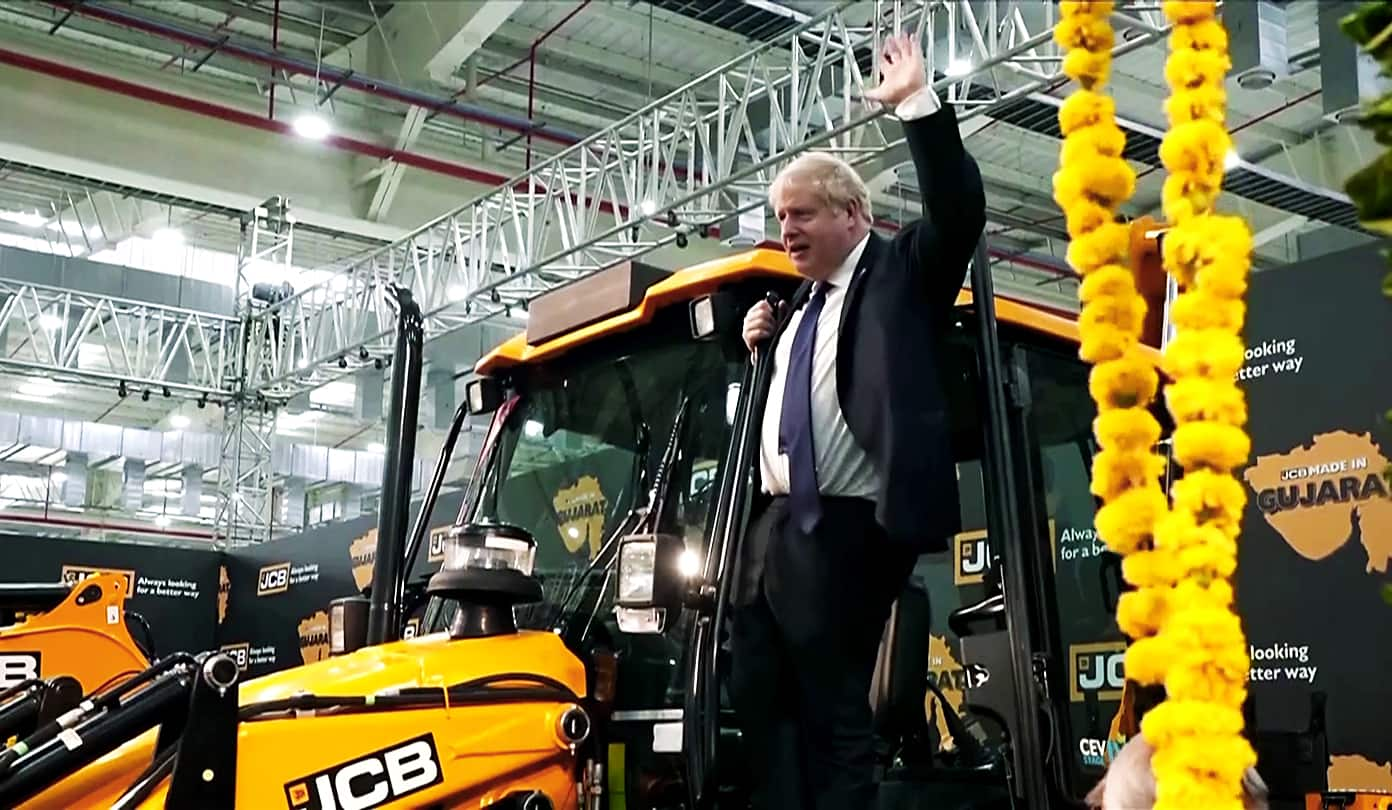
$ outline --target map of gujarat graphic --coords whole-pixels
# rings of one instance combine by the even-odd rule
[[[1351,539],[1356,525],[1366,557],[1366,573],[1386,574],[1392,557],[1392,501],[1384,495],[1388,488],[1367,481],[1370,475],[1381,477],[1389,462],[1369,433],[1358,434],[1340,430],[1315,435],[1310,444],[1281,453],[1260,456],[1242,475],[1256,496],[1265,490],[1295,488],[1297,497],[1307,500],[1313,483],[1314,503],[1271,511],[1262,509],[1263,517],[1289,547],[1309,561],[1322,561],[1345,546]],[[1374,762],[1359,754],[1333,754],[1328,780],[1332,788],[1351,790],[1392,790],[1392,764]],[[1281,472],[1298,468],[1311,468],[1366,458],[1365,468],[1320,472],[1290,481],[1281,481]],[[1327,497],[1335,493],[1342,494],[1340,478],[1355,477],[1360,483],[1357,497]],[[1333,490],[1320,490],[1325,481],[1332,482]]]
[[[1263,512],[1266,521],[1295,552],[1312,561],[1325,559],[1344,546],[1351,538],[1356,517],[1369,573],[1386,573],[1392,560],[1392,501],[1374,491],[1369,497],[1327,498],[1322,495],[1340,492],[1341,479],[1352,477],[1360,480],[1359,493],[1368,493],[1367,476],[1382,474],[1389,463],[1369,434],[1355,434],[1344,430],[1315,435],[1311,444],[1282,453],[1261,456],[1242,475],[1255,494],[1266,490],[1295,488],[1298,497],[1305,499],[1312,485],[1315,493],[1321,493],[1314,504]],[[1367,468],[1315,474],[1292,481],[1281,481],[1283,470],[1349,461],[1366,458]],[[1328,481],[1331,487],[1320,489]]]

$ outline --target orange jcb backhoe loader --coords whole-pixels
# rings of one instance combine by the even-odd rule
[[[782,253],[753,251],[667,275],[635,265],[616,267],[532,305],[527,331],[481,360],[440,455],[447,460],[467,414],[493,414],[462,511],[450,531],[418,635],[403,640],[402,594],[446,472],[440,462],[409,533],[406,508],[421,364],[422,320],[408,295],[400,293],[384,486],[372,596],[344,598],[331,605],[331,658],[243,683],[226,655],[170,656],[60,723],[50,723],[0,754],[0,804],[33,810],[223,808],[350,810],[420,807],[508,810],[745,810],[748,796],[738,724],[722,698],[724,624],[746,518],[763,367],[752,365],[737,333],[741,313],[771,292],[787,297],[799,281]],[[1098,774],[1079,769],[1077,737],[1106,737],[1117,685],[1078,676],[1079,650],[1106,656],[1122,643],[1095,570],[1076,568],[1052,527],[1056,520],[1091,526],[1088,369],[1077,357],[1076,323],[994,295],[983,249],[979,251],[942,360],[962,484],[965,525],[950,554],[924,559],[886,628],[871,700],[882,748],[885,806],[982,810],[1075,807]]]
[[[18,583],[0,584],[0,740],[24,737],[45,723],[78,706],[83,696],[109,688],[145,670],[149,665],[149,647],[141,648],[131,636],[127,622],[134,621],[142,626],[148,643],[151,636],[143,618],[125,609],[132,584],[127,576],[117,573],[98,573],[71,583],[36,584]]]

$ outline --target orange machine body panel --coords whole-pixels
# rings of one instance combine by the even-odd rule
[[[393,808],[419,807],[484,808],[516,790],[542,790],[558,808],[574,810],[578,804],[574,754],[558,730],[561,715],[574,704],[549,702],[313,714],[243,722],[239,726],[236,807],[304,809],[345,805],[335,790],[353,791],[356,798],[408,787],[411,791],[372,807]],[[552,677],[583,698],[587,684],[584,667],[553,633],[523,632],[513,635],[453,641],[444,632],[374,647],[261,677],[240,686],[241,706],[307,693],[322,696],[368,696],[411,687],[446,687],[495,673],[522,672]],[[109,807],[150,763],[157,735],[152,730],[19,806],[27,810],[92,810]],[[138,806],[144,810],[164,808],[165,784]]]
[[[4,667],[3,676],[5,685],[30,677],[48,678],[68,675],[78,680],[85,695],[148,668],[149,662],[130,635],[125,622],[125,603],[133,580],[124,574],[102,573],[79,580],[65,600],[49,611],[31,615],[16,624],[0,629],[0,662]]]
[[[482,375],[494,374],[509,367],[542,362],[603,337],[635,329],[651,321],[657,311],[667,306],[694,300],[715,291],[722,286],[748,277],[770,276],[794,279],[798,276],[785,252],[768,249],[757,249],[703,263],[675,272],[650,287],[636,307],[558,336],[536,345],[528,344],[525,332],[521,332],[492,350],[476,363],[475,372]],[[1080,340],[1077,321],[1012,299],[996,296],[997,320],[1076,343]],[[1132,254],[1144,267],[1151,269],[1158,254],[1155,239],[1139,235]],[[957,306],[970,306],[972,293],[964,289],[957,298]],[[1144,351],[1159,365],[1159,351],[1147,345]],[[1152,309],[1164,301],[1161,289],[1161,299],[1152,302]],[[1150,280],[1151,272],[1143,275]]]

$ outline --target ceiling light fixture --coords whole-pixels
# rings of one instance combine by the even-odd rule
[[[40,327],[46,331],[56,331],[62,327],[64,322],[62,317],[51,313],[43,313],[38,319]]]
[[[950,77],[963,77],[971,73],[973,69],[971,62],[965,59],[959,57],[953,59],[946,68],[945,74]]]
[[[176,430],[183,430],[189,427],[191,423],[191,419],[185,415],[176,413],[170,416],[170,426]]]
[[[1234,149],[1230,149],[1225,155],[1224,164],[1225,171],[1230,171],[1242,165],[1242,160],[1238,152]]]
[[[181,229],[170,227],[163,227],[156,230],[152,236],[152,240],[158,244],[171,245],[183,244],[184,238]]]
[[[328,121],[320,115],[309,113],[305,113],[295,118],[292,124],[295,133],[304,138],[311,140],[324,140],[331,132],[331,127]]]
[[[381,454],[385,452],[385,446],[383,443],[374,441],[369,443],[366,449],[368,453]]]

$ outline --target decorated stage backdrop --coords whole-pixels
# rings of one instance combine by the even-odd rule
[[[1238,597],[1252,656],[1251,681],[1259,727],[1296,730],[1308,724],[1311,692],[1327,694],[1332,788],[1392,790],[1392,727],[1385,708],[1392,700],[1392,607],[1379,598],[1382,587],[1392,581],[1392,502],[1385,473],[1392,455],[1392,442],[1380,418],[1392,405],[1392,355],[1386,347],[1392,308],[1377,291],[1387,266],[1375,246],[1342,252],[1252,276],[1246,337],[1249,357],[1240,375],[1249,401],[1253,457],[1240,476],[1250,488],[1239,561]]]
[[[292,537],[235,550],[225,556],[225,600],[219,604],[217,646],[235,657],[251,677],[322,659],[328,654],[328,606],[332,600],[357,593],[370,585],[376,556],[378,515],[374,514],[314,529]],[[442,494],[430,521],[437,539],[419,554],[413,572],[414,579],[438,568],[442,555],[438,530],[452,526],[462,500],[462,493]],[[412,503],[412,522],[420,504]]]

